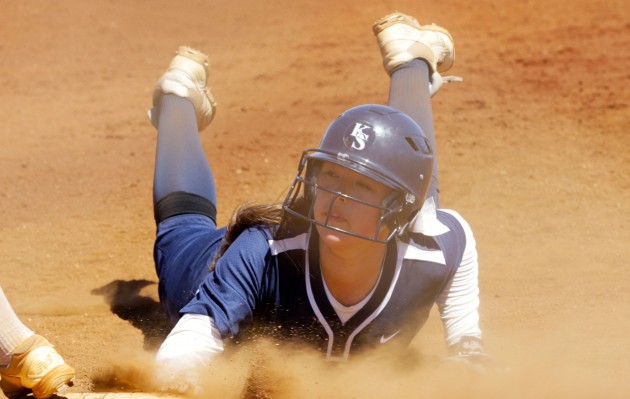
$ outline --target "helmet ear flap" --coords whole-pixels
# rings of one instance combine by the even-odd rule
[[[385,197],[382,203],[383,207],[390,209],[398,209],[398,211],[388,217],[386,221],[387,226],[392,230],[404,224],[402,219],[404,211],[402,212],[406,205],[405,201],[405,195],[402,191],[398,190],[394,190]]]
[[[417,208],[417,198],[411,193],[399,190],[395,190],[387,196],[386,196],[383,202],[383,206],[389,209],[396,210],[395,212],[384,218],[385,223],[392,231],[397,230],[396,234],[400,237],[405,237],[408,233],[408,229],[415,216],[419,211]]]
[[[382,205],[387,208],[391,208],[392,206],[401,205],[403,205],[398,203],[402,196],[401,192],[398,190],[392,190],[392,192],[386,196],[383,200]]]

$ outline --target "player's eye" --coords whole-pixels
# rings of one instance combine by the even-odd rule
[[[337,178],[340,176],[337,173],[331,170],[325,170],[323,174],[327,177],[333,178]]]
[[[372,192],[376,191],[375,190],[373,186],[367,183],[362,181],[358,181],[356,184],[359,188]]]

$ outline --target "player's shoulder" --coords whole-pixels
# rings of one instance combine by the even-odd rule
[[[469,227],[469,225],[465,218],[457,211],[451,209],[439,208],[437,211],[437,216],[440,221],[445,220],[449,220],[453,221],[458,224]]]
[[[260,243],[265,243],[273,237],[273,231],[267,226],[261,224],[257,224],[248,227],[242,230],[238,235],[235,242],[249,243],[253,242]]]
[[[437,217],[440,222],[446,225],[449,229],[451,231],[461,232],[463,234],[467,237],[473,237],[472,230],[470,225],[464,217],[458,212],[451,209],[447,209],[441,208],[437,210]]]
[[[229,247],[227,248],[224,256],[234,256],[239,257],[247,255],[247,257],[253,256],[257,254],[260,256],[265,256],[269,249],[267,242],[273,236],[269,229],[263,225],[252,225],[237,233],[238,235],[230,241]],[[227,235],[231,234],[228,230]]]

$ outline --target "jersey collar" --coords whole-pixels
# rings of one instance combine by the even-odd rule
[[[428,197],[425,201],[421,209],[411,221],[408,228],[412,233],[419,233],[429,237],[438,236],[446,233],[450,231],[448,227],[439,221],[437,217],[437,211],[435,202],[433,197]]]

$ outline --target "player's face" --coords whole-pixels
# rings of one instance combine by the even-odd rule
[[[378,223],[382,213],[380,209],[346,198],[338,196],[334,193],[338,192],[368,203],[380,206],[392,189],[361,174],[333,163],[323,162],[317,177],[317,185],[331,192],[321,189],[317,189],[313,210],[315,221],[361,235],[371,237],[375,235]],[[317,225],[319,236],[339,240],[348,239],[349,235]],[[384,225],[380,230],[378,235],[379,239],[385,239],[390,232]]]

